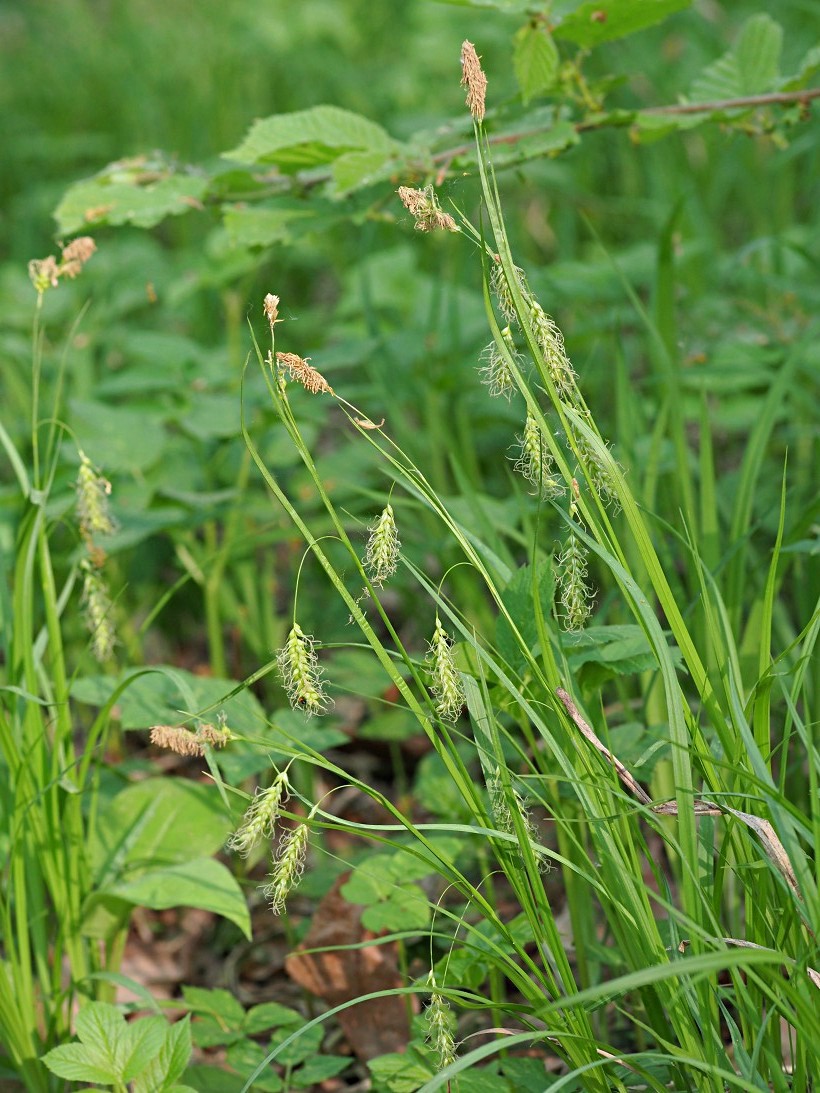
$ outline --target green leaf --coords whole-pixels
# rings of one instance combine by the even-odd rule
[[[79,1043],[57,1046],[41,1058],[44,1064],[57,1076],[70,1081],[94,1082],[106,1085],[112,1084],[117,1080],[116,1075],[110,1067],[93,1062],[86,1047]]]
[[[429,902],[423,890],[417,884],[402,884],[396,886],[390,893],[386,900],[366,908],[362,913],[361,918],[362,925],[375,933],[407,931],[425,931],[433,917]]]
[[[291,1077],[291,1084],[297,1088],[311,1088],[339,1074],[351,1065],[351,1059],[337,1056],[319,1055],[307,1060]]]
[[[222,846],[231,826],[213,789],[188,779],[154,778],[131,784],[103,805],[89,849],[92,865],[101,884],[125,879],[126,875],[148,864],[179,864],[216,853]]]
[[[182,991],[183,997],[193,1014],[211,1016],[228,1028],[246,1031],[246,1012],[241,1004],[232,993],[224,989],[209,989],[183,985]]]
[[[510,666],[518,672],[526,665],[526,650],[534,648],[538,637],[533,596],[533,574],[530,565],[525,565],[517,570],[502,592],[502,601],[523,642],[523,649],[506,617],[499,615],[496,624],[496,641],[499,653]],[[554,591],[554,578],[550,562],[540,559],[537,563],[537,585],[540,607],[545,618],[549,618]]]
[[[78,1011],[75,1023],[79,1043],[64,1045],[54,1049],[44,1057],[44,1062],[56,1075],[70,1080],[100,1082],[104,1084],[127,1083],[144,1071],[161,1050],[168,1030],[167,1024],[162,1017],[147,1017],[127,1025],[123,1016],[116,1007],[107,1003],[91,1002]]]
[[[188,1068],[185,1073],[184,1077],[187,1082],[191,1083],[191,1088],[197,1093],[242,1093],[246,1084],[245,1079],[240,1075],[233,1074],[226,1070],[215,1066],[196,1065]]]
[[[532,22],[521,28],[515,36],[513,59],[513,66],[522,97],[525,104],[537,95],[549,89],[554,84],[559,66],[559,54],[553,39],[544,25],[539,22]]]
[[[248,1010],[242,1028],[247,1035],[255,1035],[273,1028],[286,1027],[292,1029],[299,1026],[303,1021],[302,1016],[296,1011],[278,1003],[261,1003]]]
[[[276,1060],[277,1064],[287,1067],[293,1067],[318,1054],[324,1035],[324,1030],[321,1025],[315,1025],[300,1035],[282,1051],[277,1054]],[[271,1038],[269,1042],[269,1050],[276,1048],[297,1030],[291,1027],[285,1027],[278,1030]]]
[[[160,420],[141,411],[90,400],[71,399],[69,403],[71,411],[71,422],[79,443],[93,463],[101,467],[107,475],[123,471],[141,471],[161,460],[166,440],[165,430]]]
[[[405,1054],[388,1054],[369,1060],[367,1064],[377,1088],[388,1093],[414,1093],[435,1074],[432,1068],[419,1058],[418,1053],[409,1051]]]
[[[383,157],[389,154],[397,145],[381,126],[360,115],[334,106],[322,105],[306,110],[272,116],[255,122],[247,136],[237,148],[225,153],[225,157],[247,164],[275,164],[285,171],[293,171],[330,163],[346,152],[355,151],[381,152]]]
[[[696,102],[738,98],[770,91],[778,85],[779,68],[783,34],[782,28],[768,15],[761,13],[748,19],[744,24],[733,47],[713,64],[704,69],[690,89],[689,100]]]
[[[553,30],[554,37],[568,40],[584,48],[591,48],[601,43],[624,37],[661,22],[673,14],[690,6],[692,0],[586,0],[570,14],[561,19]]]
[[[235,923],[247,938],[251,938],[250,916],[244,895],[232,874],[222,863],[206,858],[147,872],[132,880],[113,885],[108,889],[108,893],[137,905],[157,909],[185,906],[211,911]]]
[[[175,724],[193,713],[213,707],[207,716],[212,717],[219,711],[225,714],[229,728],[243,735],[256,736],[265,731],[265,717],[261,705],[249,689],[244,689],[229,697],[225,697],[238,687],[236,681],[198,676],[177,667],[156,666],[149,672],[124,671],[119,677],[91,676],[76,680],[71,689],[72,698],[92,705],[103,706],[117,687],[125,680],[132,679],[116,704],[123,729],[145,729],[157,724]]]
[[[112,164],[95,177],[78,182],[68,189],[54,213],[60,234],[69,234],[100,225],[132,225],[143,228],[153,227],[167,217],[180,215],[200,207],[210,185],[209,177],[201,175],[176,173],[175,168],[163,162],[156,163],[141,157],[135,160]]]
[[[348,151],[334,160],[331,170],[334,184],[333,194],[340,197],[380,181],[395,171],[395,157],[392,151],[378,150]]]
[[[223,220],[230,241],[233,246],[249,247],[266,247],[274,244],[289,242],[292,237],[290,229],[294,223],[315,217],[314,209],[301,205],[297,208],[279,203],[273,207],[230,206],[223,209]]]
[[[227,1061],[232,1068],[247,1078],[266,1060],[267,1053],[259,1044],[246,1038],[228,1048],[226,1055]],[[283,1088],[283,1082],[272,1065],[268,1065],[254,1081],[252,1089],[269,1093],[276,1093]]]
[[[171,1093],[178,1079],[182,1076],[189,1061],[192,1050],[190,1020],[187,1015],[184,1019],[167,1028],[164,1041],[158,1054],[135,1080],[133,1084],[133,1093]]]

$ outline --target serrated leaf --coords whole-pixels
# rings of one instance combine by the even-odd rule
[[[587,0],[574,11],[560,20],[553,30],[554,37],[568,40],[584,48],[591,48],[601,43],[624,37],[664,21],[669,16],[690,6],[693,0]]]
[[[303,1022],[303,1018],[297,1011],[278,1003],[261,1003],[248,1010],[243,1023],[243,1031],[248,1035],[255,1035],[273,1028],[288,1027],[292,1029],[299,1026]]]
[[[247,688],[226,698],[237,686],[236,681],[198,676],[177,667],[156,666],[149,673],[126,671],[118,677],[90,676],[76,680],[71,689],[72,698],[101,707],[124,680],[132,680],[119,698],[117,708],[123,729],[145,729],[157,724],[176,724],[186,715],[215,705],[226,716],[228,727],[244,735],[258,735],[265,727],[264,711],[256,698]],[[215,716],[215,710],[208,716]]]
[[[733,99],[769,91],[777,85],[782,44],[782,28],[766,14],[761,13],[748,19],[744,24],[733,47],[711,65],[707,66],[693,84],[689,93],[689,99],[694,102],[708,102],[714,100]]]
[[[168,1030],[167,1022],[161,1017],[148,1017],[125,1025],[125,1029],[119,1045],[118,1057],[121,1061],[121,1069],[122,1081],[127,1083],[133,1080],[150,1065],[162,1049]]]
[[[735,47],[742,90],[743,94],[761,93],[772,89],[778,81],[783,38],[783,31],[781,26],[767,14],[759,13],[748,19],[742,29]]]
[[[158,171],[145,170],[143,179],[117,181],[116,163],[96,177],[78,182],[67,190],[54,213],[60,234],[69,234],[100,225],[132,225],[143,228],[153,227],[169,216],[177,216],[201,207],[210,183],[208,177],[174,173],[166,167]]]
[[[395,158],[392,153],[381,150],[373,151],[354,151],[345,153],[336,158],[332,165],[331,170],[334,185],[333,196],[340,197],[379,181],[395,171]]]
[[[246,1014],[243,1006],[232,993],[224,989],[209,989],[185,985],[182,990],[184,1000],[192,1012],[198,1015],[207,1015],[216,1019],[225,1027],[239,1030],[244,1029]]]
[[[81,1043],[57,1046],[42,1057],[42,1061],[52,1073],[68,1081],[83,1082],[94,1082],[110,1085],[116,1081],[116,1075],[111,1068],[91,1061],[88,1051]]]
[[[407,1054],[386,1054],[368,1061],[367,1065],[379,1089],[393,1093],[414,1093],[434,1075],[434,1070],[417,1058],[409,1059]]]
[[[128,786],[106,802],[100,812],[89,854],[97,881],[103,889],[108,885],[128,878],[129,874],[147,863],[173,865],[217,853],[230,829],[230,819],[226,817],[212,788],[184,779],[166,778],[144,779]]]
[[[246,247],[261,247],[290,241],[291,237],[290,227],[296,222],[314,217],[314,210],[303,206],[298,209],[277,206],[269,208],[241,206],[228,206],[223,209],[223,220],[231,245]]]
[[[307,1029],[281,1051],[277,1053],[275,1063],[291,1068],[318,1054],[324,1035],[324,1029],[319,1025]],[[292,1035],[296,1030],[292,1028],[280,1028],[271,1038],[269,1042],[269,1050],[275,1049]]]
[[[234,877],[223,864],[212,859],[201,859],[148,872],[134,879],[110,886],[107,893],[137,905],[159,910],[175,907],[193,907],[213,912],[233,922],[247,938],[251,938],[250,917],[244,895]]]
[[[144,1071],[133,1082],[133,1093],[170,1093],[178,1079],[182,1076],[189,1061],[192,1049],[190,1025],[190,1019],[187,1015],[184,1019],[167,1028],[164,1041],[159,1052]]]
[[[161,422],[141,411],[90,400],[71,399],[69,403],[71,411],[71,423],[80,445],[91,460],[109,475],[122,471],[131,472],[144,470],[161,460],[167,437]]]
[[[559,66],[559,54],[553,39],[543,24],[536,22],[525,25],[517,32],[514,43],[513,62],[514,70],[524,104],[528,103],[535,96],[549,89],[554,84]]]
[[[224,154],[226,158],[249,164],[275,164],[284,171],[293,171],[330,163],[345,152],[357,150],[387,154],[394,148],[394,141],[383,128],[361,115],[334,106],[322,105],[307,110],[272,116],[255,122],[247,136],[236,148]]]
[[[307,1060],[291,1077],[291,1084],[297,1088],[312,1088],[339,1074],[351,1065],[351,1059],[337,1056],[319,1055]]]

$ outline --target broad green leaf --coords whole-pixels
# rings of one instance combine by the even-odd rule
[[[132,880],[113,885],[109,890],[113,895],[139,906],[160,909],[183,906],[208,910],[235,923],[247,938],[251,937],[250,917],[244,895],[232,874],[222,863],[206,858],[147,872]]]
[[[42,1061],[52,1073],[68,1081],[83,1082],[94,1082],[109,1086],[116,1081],[116,1075],[111,1068],[92,1062],[87,1049],[80,1042],[56,1047],[42,1057]]]
[[[432,1067],[420,1059],[416,1052],[411,1056],[397,1053],[384,1055],[369,1060],[367,1064],[378,1089],[391,1093],[414,1093],[435,1074]]]
[[[226,1055],[227,1062],[235,1070],[244,1076],[249,1077],[265,1060],[267,1054],[260,1044],[248,1039],[243,1039],[228,1048]],[[284,1083],[272,1065],[267,1065],[260,1075],[254,1079],[253,1090],[258,1090],[262,1093],[276,1093],[283,1088]]]
[[[388,155],[396,145],[387,132],[380,126],[361,115],[333,106],[322,105],[306,110],[272,116],[255,122],[247,136],[238,147],[224,154],[226,158],[249,164],[275,164],[285,171],[293,171],[330,163],[345,152],[357,150]]]
[[[778,83],[779,67],[783,33],[781,27],[768,15],[761,13],[748,19],[744,24],[733,47],[726,53],[702,72],[690,89],[689,99],[694,102],[707,102],[716,100],[733,99],[766,92],[773,89]]]
[[[132,225],[143,228],[153,227],[169,216],[175,216],[200,208],[209,186],[209,179],[203,175],[175,173],[174,169],[163,163],[155,165],[148,161],[136,160],[134,169],[127,169],[121,164],[113,164],[93,178],[80,181],[69,188],[54,213],[60,234],[69,234],[101,225]]]
[[[187,1068],[184,1078],[197,1093],[242,1093],[246,1085],[245,1079],[241,1076],[215,1066],[196,1065]]]
[[[661,22],[673,14],[690,6],[692,0],[588,0],[558,22],[553,31],[554,37],[568,40],[584,48],[590,48],[604,42],[624,37]]]
[[[554,41],[546,27],[540,22],[535,21],[527,24],[518,31],[515,37],[513,57],[513,66],[524,104],[528,103],[532,98],[547,90],[554,84],[559,65],[559,54]]]
[[[772,89],[778,81],[783,39],[783,28],[766,13],[760,13],[748,19],[742,29],[735,47],[743,94],[754,94]]]
[[[378,182],[394,172],[396,168],[395,156],[389,151],[378,149],[346,152],[334,160],[331,170],[334,184],[333,193],[337,196],[344,196],[356,190]]]
[[[92,676],[76,680],[71,689],[72,697],[87,704],[103,706],[120,682],[133,676],[133,680],[120,697],[117,707],[123,729],[145,729],[158,724],[176,724],[199,711],[209,710],[204,716],[213,719],[219,711],[226,715],[228,728],[244,735],[257,736],[266,732],[265,717],[258,700],[248,689],[226,698],[237,686],[236,681],[197,676],[181,668],[158,666],[144,675],[126,671],[120,677]]]
[[[123,1082],[130,1082],[145,1070],[161,1051],[169,1031],[167,1022],[161,1017],[147,1017],[126,1024],[119,1049],[118,1056],[122,1063],[121,1073]]]
[[[192,1012],[197,1015],[207,1015],[216,1019],[226,1027],[247,1031],[244,1027],[246,1022],[246,1014],[243,1006],[232,993],[224,989],[208,989],[184,985],[182,991],[184,1000]]]
[[[533,575],[531,566],[525,565],[517,570],[502,592],[502,601],[523,642],[523,649],[506,617],[499,615],[496,624],[496,641],[499,653],[514,670],[520,671],[526,663],[526,650],[531,650],[535,645],[538,637],[533,598]],[[537,584],[540,609],[546,620],[550,617],[554,588],[554,577],[550,563],[544,560],[538,560]]]
[[[352,1059],[337,1056],[325,1055],[318,1055],[305,1061],[303,1065],[296,1070],[291,1077],[291,1084],[297,1088],[313,1088],[342,1072],[351,1065]]]
[[[191,1041],[190,1020],[187,1015],[184,1019],[167,1028],[164,1041],[158,1054],[133,1082],[133,1093],[170,1093],[178,1080],[183,1074],[191,1056],[192,1045]]]
[[[312,218],[315,214],[313,209],[302,205],[297,208],[284,204],[271,207],[249,206],[228,206],[223,211],[223,220],[231,245],[245,247],[265,247],[290,241],[291,237],[291,227],[298,221],[302,221]]]
[[[423,890],[416,884],[403,883],[393,888],[386,900],[368,907],[362,912],[361,921],[363,926],[375,933],[407,931],[408,930],[422,932],[428,927],[432,918],[432,912],[427,898]]]
[[[318,1054],[326,1031],[319,1025],[315,1025],[302,1033],[276,1056],[276,1063],[288,1067],[293,1067]],[[294,1028],[285,1027],[278,1030],[271,1038],[269,1042],[269,1050],[276,1048],[293,1034]]]
[[[247,1011],[242,1027],[244,1032],[249,1035],[256,1035],[269,1029],[283,1027],[296,1028],[305,1020],[297,1011],[278,1003],[260,1003]]]
[[[143,780],[128,786],[102,807],[89,849],[90,857],[97,870],[106,870],[100,878],[111,895],[110,883],[122,880],[136,869],[159,864],[179,864],[216,853],[221,847],[230,829],[231,820],[225,816],[222,805],[213,788],[187,779],[163,777]]]
[[[160,421],[142,411],[89,400],[72,399],[69,404],[71,411],[71,422],[79,444],[93,463],[101,467],[107,475],[128,471],[141,471],[161,461],[166,440],[166,433]]]

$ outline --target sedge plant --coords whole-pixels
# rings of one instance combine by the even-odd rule
[[[245,430],[250,450],[273,494],[289,515],[405,706],[416,718],[459,796],[469,823],[420,824],[360,782],[396,820],[383,828],[345,823],[315,807],[311,817],[406,849],[434,867],[462,910],[438,906],[437,933],[450,923],[450,945],[425,979],[406,988],[430,996],[426,1091],[444,1087],[464,1071],[525,1043],[563,1061],[555,1089],[810,1089],[818,1064],[820,978],[816,942],[820,913],[814,865],[818,758],[811,736],[812,677],[806,667],[816,644],[820,616],[811,604],[788,648],[774,649],[772,620],[788,559],[781,553],[786,516],[786,488],[766,579],[755,604],[741,601],[743,555],[726,567],[710,564],[698,545],[698,522],[710,508],[715,472],[702,445],[699,508],[690,478],[682,495],[692,496],[664,545],[589,406],[557,325],[536,298],[511,249],[484,124],[486,79],[474,47],[465,41],[461,64],[478,153],[486,230],[442,211],[433,189],[399,191],[421,231],[444,230],[471,240],[480,259],[491,340],[480,373],[490,396],[512,398],[521,409],[521,432],[512,445],[514,469],[534,511],[523,580],[463,522],[380,424],[352,405],[307,360],[276,348],[277,297],[266,298],[272,351],[257,354],[276,412],[298,451],[349,561],[343,568],[313,532]],[[611,716],[571,663],[586,626],[591,646],[606,640],[608,625],[590,626],[595,595],[591,573],[609,596],[611,627],[634,642],[637,669],[624,692],[628,703],[661,716],[666,754],[646,791],[607,743]],[[298,384],[314,397],[332,398],[382,463],[392,497],[374,524],[364,558],[321,476],[298,423]],[[445,587],[398,550],[402,513],[420,505],[437,519],[500,621],[495,633],[479,632]],[[290,695],[308,713],[322,712],[316,674],[322,635],[307,638],[295,623],[280,660]],[[429,615],[429,650],[406,648],[382,592],[398,564],[414,584],[418,613]],[[480,1047],[459,1046],[449,1013],[492,1012],[493,1031]],[[478,872],[435,840],[446,833],[480,849]],[[685,607],[669,576],[668,553],[674,551],[694,600]],[[519,910],[512,923],[492,898],[502,884]],[[462,980],[463,954],[480,954],[484,972]],[[785,771],[798,769],[798,796],[785,794]],[[323,757],[304,749],[302,757],[348,779]],[[749,615],[754,616],[753,658],[749,652]],[[507,593],[517,579],[518,609]]]

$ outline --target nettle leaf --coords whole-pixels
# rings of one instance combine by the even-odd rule
[[[314,210],[301,205],[297,208],[284,204],[271,207],[227,206],[223,209],[223,222],[232,246],[261,247],[290,242],[292,238],[291,228],[298,222],[314,218]]]
[[[307,110],[272,116],[255,122],[245,139],[234,149],[224,154],[225,158],[252,165],[274,164],[284,171],[291,172],[330,163],[346,152],[361,151],[380,154],[383,160],[393,153],[397,145],[382,127],[361,115],[334,106],[322,105]]]
[[[101,225],[131,225],[143,228],[153,227],[169,216],[176,216],[201,208],[210,186],[210,178],[202,174],[193,174],[165,161],[137,157],[111,164],[94,177],[77,182],[67,190],[54,213],[60,234],[69,234]]]
[[[524,103],[553,86],[559,67],[559,53],[554,41],[546,27],[542,23],[532,22],[521,28],[517,33],[514,41],[513,66]]]
[[[308,1059],[291,1077],[291,1083],[295,1088],[312,1089],[339,1074],[351,1065],[351,1059],[339,1056],[323,1055],[318,1055]]]
[[[151,865],[176,865],[216,853],[223,844],[231,823],[212,788],[187,779],[163,778],[146,779],[128,786],[106,803],[101,810],[89,850],[89,856],[98,881],[103,888],[131,877],[139,869]]]
[[[143,411],[106,404],[92,400],[71,399],[69,403],[71,411],[71,423],[79,444],[94,463],[104,468],[107,475],[125,471],[143,471],[161,460],[168,435],[160,422]]]
[[[304,1031],[286,1047],[277,1053],[275,1063],[287,1067],[294,1067],[318,1054],[326,1031],[319,1024]],[[294,1033],[297,1029],[285,1027],[278,1030],[271,1038],[269,1042],[269,1050],[274,1050]],[[302,1024],[308,1024],[303,1019]]]
[[[624,37],[664,21],[669,16],[690,6],[692,0],[586,0],[570,14],[561,19],[553,29],[553,33],[556,38],[566,39],[583,48],[590,48],[604,42]]]
[[[562,634],[562,642],[571,670],[577,672],[584,668],[584,685],[591,686],[613,677],[658,669],[657,659],[642,629],[636,625],[616,625],[612,626],[591,626],[582,631]],[[679,653],[675,650],[676,658],[679,662]]]
[[[186,1015],[184,1019],[167,1028],[164,1041],[158,1054],[135,1080],[133,1084],[133,1093],[173,1093],[181,1087],[175,1084],[183,1074],[190,1058],[192,1049],[190,1020]]]
[[[222,863],[209,858],[203,858],[181,864],[148,871],[133,879],[109,886],[106,890],[108,894],[140,906],[159,910],[182,906],[208,910],[234,923],[250,941],[251,935],[250,916],[245,898],[233,875]]]
[[[502,600],[527,649],[532,649],[538,638],[533,594],[533,572],[529,564],[518,569],[502,592]],[[526,662],[526,654],[506,617],[499,616],[496,623],[496,642],[499,652],[507,663],[517,671],[523,670]],[[554,577],[550,562],[540,559],[537,563],[537,589],[541,610],[545,618],[550,618],[554,587]]]
[[[733,47],[714,63],[706,68],[692,85],[688,98],[694,102],[706,102],[717,99],[730,99],[767,92],[778,86],[783,34],[782,27],[764,12],[748,18],[744,24]]]
[[[228,1048],[226,1055],[228,1064],[236,1071],[247,1079],[265,1061],[267,1054],[259,1044],[246,1038]],[[261,1093],[276,1093],[284,1087],[284,1083],[270,1064],[259,1076],[254,1079],[253,1088]]]
[[[150,1017],[128,1024],[118,1009],[109,1003],[91,1002],[78,1011],[75,1023],[79,1043],[63,1045],[50,1051],[43,1060],[51,1071],[67,1080],[100,1082],[104,1084],[128,1083],[138,1076],[159,1053],[165,1041],[169,1026],[162,1017]]]
[[[217,712],[225,713],[228,727],[243,735],[257,735],[265,729],[265,717],[260,703],[247,688],[226,698],[237,686],[235,681],[197,676],[183,669],[156,665],[151,671],[125,672],[118,677],[104,676],[91,676],[76,680],[71,689],[71,697],[91,705],[103,706],[117,687],[127,680],[132,680],[118,699],[117,709],[123,729],[145,729],[157,724],[177,724],[187,716],[215,706],[207,716],[215,717]]]
[[[232,993],[224,989],[209,989],[184,985],[182,991],[184,1000],[193,1014],[213,1017],[227,1029],[244,1030],[246,1015],[244,1008]]]
[[[386,1054],[368,1061],[367,1065],[379,1090],[383,1090],[389,1093],[413,1093],[433,1077],[435,1072],[430,1063],[410,1047],[406,1053]]]

